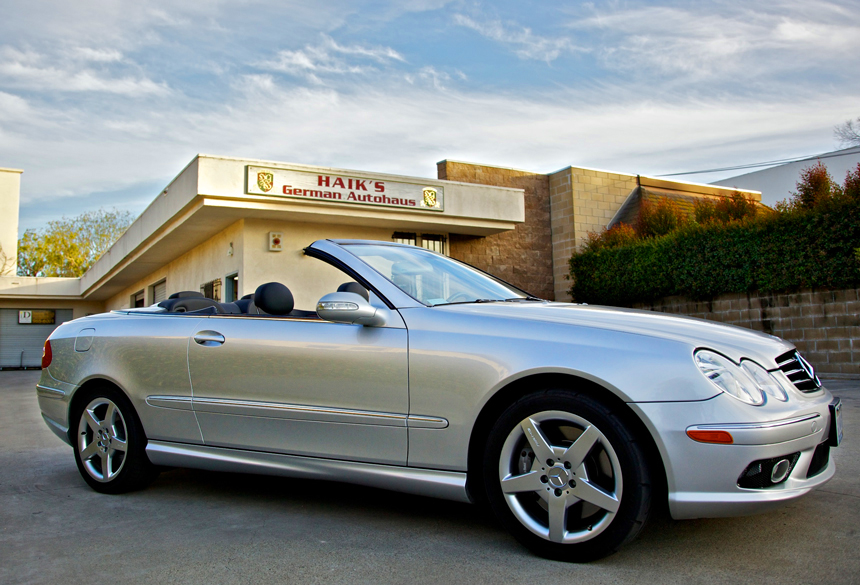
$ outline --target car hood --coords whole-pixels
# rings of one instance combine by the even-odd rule
[[[793,345],[779,338],[752,330],[696,318],[671,315],[653,311],[553,302],[495,302],[436,307],[464,313],[571,325],[653,337],[681,342],[696,347],[705,347],[719,351],[737,361],[742,357],[754,358],[768,369],[776,368],[775,357],[792,349]]]

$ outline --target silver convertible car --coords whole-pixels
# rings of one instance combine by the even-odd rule
[[[543,557],[584,562],[609,554],[638,535],[658,503],[666,502],[674,519],[743,515],[763,511],[803,495],[832,478],[835,470],[829,451],[842,437],[840,406],[790,342],[744,329],[658,313],[543,301],[467,265],[425,249],[385,242],[321,239],[304,250],[306,255],[334,267],[336,279],[348,281],[320,298],[314,311],[295,310],[293,295],[284,283],[270,282],[236,303],[219,303],[196,293],[178,293],[157,305],[82,318],[60,325],[47,341],[37,395],[44,419],[52,431],[72,446],[82,478],[96,491],[114,494],[144,487],[165,466],[333,480],[486,505],[519,542]]]

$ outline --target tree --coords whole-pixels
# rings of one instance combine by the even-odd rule
[[[855,120],[848,120],[842,124],[838,125],[834,128],[834,135],[843,147],[860,146],[860,116]]]
[[[131,212],[126,211],[98,209],[100,210],[87,212],[75,217],[50,221],[42,230],[28,229],[19,240],[18,249],[18,275],[23,276],[45,276],[76,277],[80,276],[95,263],[98,259],[125,231],[134,219]]]
[[[9,275],[12,270],[13,264],[13,258],[10,258],[3,249],[1,244],[0,246],[0,276],[5,276]]]

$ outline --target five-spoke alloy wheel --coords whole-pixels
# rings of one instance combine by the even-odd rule
[[[88,392],[77,401],[72,420],[77,433],[73,437],[77,464],[82,476],[94,490],[105,493],[120,493],[144,487],[155,476],[155,471],[145,454],[145,437],[132,407],[127,398],[117,390],[110,388],[102,388]]]
[[[520,541],[540,555],[561,560],[588,561],[610,554],[637,534],[644,524],[650,507],[650,481],[644,456],[636,439],[610,410],[591,397],[562,390],[550,390],[529,395],[516,402],[504,412],[490,434],[485,457],[484,479],[491,507],[502,522]]]

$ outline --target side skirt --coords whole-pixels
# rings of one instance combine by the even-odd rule
[[[149,441],[145,451],[154,465],[194,468],[209,470],[282,476],[345,482],[413,494],[469,503],[466,487],[466,473],[423,469],[325,459],[206,446]]]

